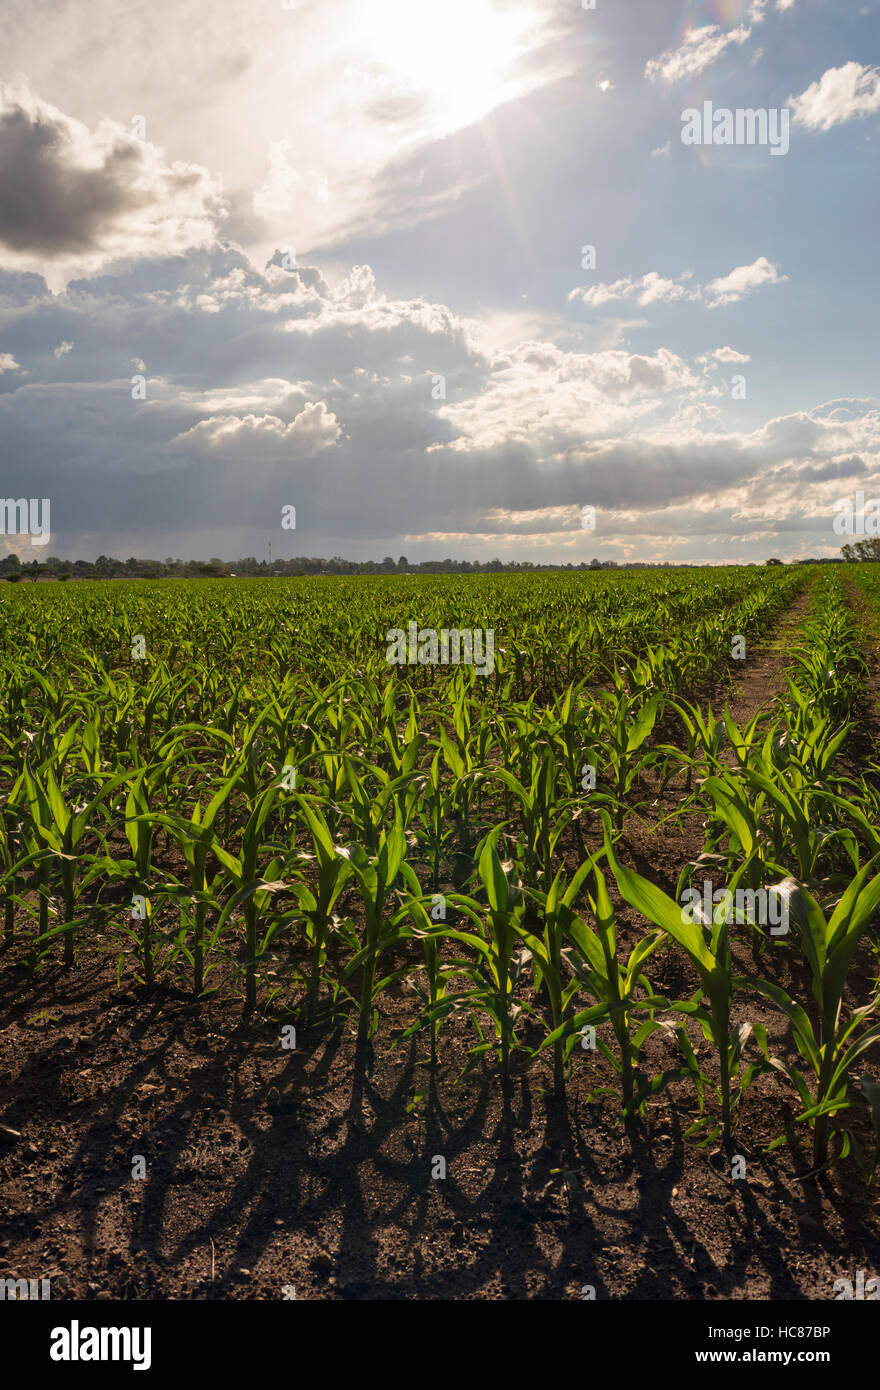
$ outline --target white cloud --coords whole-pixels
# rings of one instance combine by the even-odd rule
[[[750,355],[742,353],[728,346],[722,348],[716,349],[700,358],[698,360],[702,362],[707,362],[711,360],[720,363],[728,364],[739,363],[748,363],[751,359]]]
[[[787,103],[793,109],[795,121],[809,129],[826,131],[837,125],[856,118],[861,118],[880,111],[880,68],[869,68],[853,61],[827,71],[798,97],[790,96]]]
[[[0,353],[0,374],[7,371],[21,370],[20,365],[11,353]]]
[[[725,31],[715,24],[689,29],[680,47],[666,51],[658,57],[648,61],[644,76],[653,82],[660,80],[670,85],[685,77],[699,74],[714,64],[731,44],[743,45],[748,39],[752,30],[746,25],[741,25],[732,30]]]
[[[709,307],[717,307],[737,302],[763,285],[781,283],[789,278],[784,275],[780,275],[778,267],[773,265],[766,257],[760,257],[753,264],[737,267],[726,276],[715,279],[705,286],[704,293]]]
[[[570,291],[567,297],[569,303],[579,299],[585,306],[599,306],[617,300],[622,300],[632,296],[640,282],[629,276],[610,283],[602,282],[595,286],[587,288],[579,287]]]
[[[492,365],[492,372],[482,391],[461,403],[447,404],[438,414],[453,426],[456,436],[449,446],[454,452],[494,449],[502,445],[522,443],[549,453],[572,446],[573,441],[602,437],[659,408],[663,393],[695,389],[699,383],[684,360],[665,348],[650,356],[614,350],[590,354],[566,352],[550,342],[526,342],[512,352],[499,355]]]
[[[63,356],[72,351],[74,345],[73,342],[63,341],[53,349],[53,355],[59,359]]]
[[[637,302],[641,307],[656,303],[672,302],[686,296],[687,291],[680,283],[660,275],[656,272],[649,272],[642,279],[640,292],[637,297]]]
[[[336,444],[342,432],[336,417],[323,402],[309,403],[289,423],[274,415],[222,415],[207,419],[174,438],[170,447],[196,454],[204,452],[213,455],[239,456],[251,460],[310,457]]]
[[[678,300],[686,296],[688,292],[681,283],[651,271],[640,278],[626,277],[611,283],[602,282],[594,287],[573,289],[568,296],[569,303],[576,299],[589,307],[594,307],[618,300],[633,298],[641,306]],[[682,279],[690,278],[684,275]]]
[[[705,303],[712,308],[738,301],[762,285],[782,282],[787,279],[766,257],[761,257],[751,265],[736,268],[727,275],[713,280],[703,287],[690,287],[692,272],[688,271],[673,279],[652,271],[639,278],[625,277],[610,283],[603,282],[591,287],[578,287],[568,294],[568,302],[578,301],[588,307],[598,307],[610,302],[634,298],[640,306],[686,300]]]

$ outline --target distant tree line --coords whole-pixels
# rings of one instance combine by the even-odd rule
[[[534,572],[557,572],[561,571],[671,569],[700,567],[695,565],[594,559],[576,564],[536,564],[530,561],[504,561],[496,557],[487,561],[443,559],[410,563],[404,555],[396,561],[388,555],[381,560],[354,561],[339,557],[299,557],[283,560],[258,560],[252,556],[230,561],[214,557],[205,562],[168,557],[163,561],[130,557],[124,560],[102,555],[93,562],[82,560],[69,561],[51,555],[43,561],[21,561],[17,555],[12,554],[0,559],[0,580],[143,578],[176,578],[266,576],[291,577],[321,574],[339,575]],[[840,563],[844,560],[880,559],[880,540],[867,540],[843,547],[843,556],[830,559],[809,558],[793,562],[803,564]],[[765,564],[782,564],[780,560],[771,557]]]
[[[15,554],[0,560],[0,577],[7,579],[70,578],[130,578],[278,576],[385,574],[535,572],[543,571],[632,568],[676,568],[689,566],[652,565],[635,562],[619,565],[617,561],[595,559],[575,565],[534,564],[530,561],[503,561],[498,557],[485,561],[455,560],[451,558],[413,562],[401,555],[396,562],[390,555],[381,560],[353,561],[336,555],[330,558],[302,556],[284,560],[258,560],[252,556],[230,561],[214,557],[207,561],[184,560],[169,557],[162,561],[131,558],[124,560],[102,555],[93,562],[80,560],[70,561],[51,556],[43,562],[34,561],[22,563]]]

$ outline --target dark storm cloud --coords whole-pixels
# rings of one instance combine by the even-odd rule
[[[168,165],[159,149],[104,117],[94,132],[31,94],[0,87],[0,248],[33,262],[74,262],[84,258],[91,269],[96,255],[162,255],[163,251],[207,243],[214,238],[214,220],[225,212],[218,188],[200,166],[178,162]]]
[[[103,225],[125,208],[143,206],[144,197],[136,194],[132,186],[139,155],[133,144],[119,144],[108,152],[102,165],[96,169],[72,168],[70,135],[63,122],[46,120],[16,105],[0,113],[0,242],[16,250],[39,250],[51,256],[60,252],[79,252],[99,246]]]

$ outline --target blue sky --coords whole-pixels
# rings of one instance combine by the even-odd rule
[[[149,556],[313,555],[516,558],[545,562],[603,558],[723,563],[837,553],[831,522],[838,498],[880,494],[880,415],[876,356],[880,25],[878,0],[598,0],[591,11],[575,0],[309,0],[218,8],[204,0],[162,0],[139,12],[111,0],[11,0],[0,95],[0,478],[4,495],[50,497],[54,555]],[[682,114],[707,102],[717,109],[788,112],[789,150],[776,156],[767,145],[684,145]],[[27,539],[0,536],[0,547],[31,558]],[[296,506],[297,531],[281,530],[283,506]],[[581,526],[586,505],[597,508],[595,532]],[[581,265],[585,245],[595,247],[596,267]]]

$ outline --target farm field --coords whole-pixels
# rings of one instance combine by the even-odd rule
[[[875,1167],[880,1145],[880,566],[868,564],[520,575],[119,582],[0,586],[0,1277],[51,1276],[54,1297],[152,1299],[361,1299],[832,1299],[837,1281],[880,1269]]]

